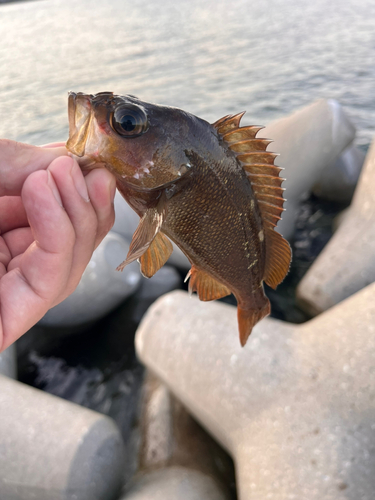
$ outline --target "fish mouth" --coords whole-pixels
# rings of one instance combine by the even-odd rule
[[[69,134],[69,138],[66,145],[67,149],[77,157],[83,157],[85,153],[85,148],[88,135],[92,118],[92,95],[80,93],[69,92],[68,97]]]

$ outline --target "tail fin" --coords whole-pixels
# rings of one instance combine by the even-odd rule
[[[240,338],[240,342],[242,347],[246,344],[247,340],[251,333],[254,326],[262,319],[270,313],[270,303],[267,298],[267,302],[262,308],[254,309],[244,309],[238,306],[237,310],[238,318],[238,322]]]

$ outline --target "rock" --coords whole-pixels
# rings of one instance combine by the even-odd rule
[[[15,379],[17,375],[16,360],[16,351],[15,344],[13,344],[4,351],[0,353],[0,374]]]
[[[350,203],[354,193],[365,158],[365,154],[354,145],[350,144],[343,152],[332,164],[323,169],[319,178],[313,187],[312,192],[317,196],[324,199],[335,202]]]
[[[375,157],[375,140],[368,153],[352,203],[332,238],[323,250],[299,284],[297,291],[297,298],[300,306],[310,314],[315,315],[329,308],[353,294],[375,280]]]
[[[1,500],[56,500],[60,499],[79,500],[115,500],[121,487],[124,458],[123,442],[119,431],[111,419],[100,414],[83,408],[2,376],[0,382],[0,484]]]
[[[139,217],[130,207],[118,191],[117,190],[115,197],[115,212],[116,214],[115,223],[111,231],[121,235],[129,241],[131,241],[133,234],[139,223]],[[188,259],[178,247],[173,242],[173,253],[168,261],[169,264],[184,269],[189,269],[190,265]]]
[[[162,379],[191,412],[234,457],[239,500],[262,499],[346,500],[350,498],[373,499],[375,486],[374,421],[375,397],[375,283],[333,309],[300,326],[268,318],[257,324],[246,346],[242,349],[238,340],[236,308],[218,302],[203,303],[181,291],[165,295],[151,307],[137,331],[136,344],[139,357],[156,375]]]
[[[179,467],[175,466],[151,472],[143,476],[136,484],[130,492],[121,498],[121,500],[175,500],[179,499],[188,500],[226,500],[227,498],[218,487],[214,480],[210,477],[198,471],[188,469],[184,467]]]
[[[281,175],[287,179],[283,184],[287,201],[284,205],[286,209],[281,220],[278,224],[277,229],[283,236],[289,239],[293,236],[295,219],[299,206],[299,200],[304,193],[309,192],[319,179],[323,170],[334,162],[348,145],[353,141],[355,134],[355,129],[344,112],[338,101],[321,99],[297,111],[291,115],[276,121],[259,132],[258,136],[271,139],[275,141],[267,148],[280,154],[275,163],[286,170]]]
[[[67,327],[81,325],[99,319],[117,306],[136,290],[140,283],[141,277],[138,263],[134,262],[127,266],[123,272],[116,271],[116,267],[125,259],[129,248],[127,241],[119,235],[111,232],[105,237],[103,241],[95,251],[87,267],[75,292],[60,304],[48,311],[40,322],[41,326],[52,326]]]

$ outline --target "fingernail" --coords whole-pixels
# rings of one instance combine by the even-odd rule
[[[71,171],[71,176],[75,185],[77,191],[80,195],[86,202],[90,201],[86,183],[83,176],[81,171],[79,168],[78,164],[74,160],[73,165]]]
[[[47,182],[55,198],[61,207],[63,207],[62,200],[59,193],[58,189],[51,173],[47,168]]]

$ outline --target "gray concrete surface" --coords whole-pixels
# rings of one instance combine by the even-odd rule
[[[258,137],[271,138],[274,142],[268,146],[268,150],[281,154],[274,163],[285,169],[280,176],[287,178],[283,185],[287,202],[283,205],[286,210],[278,224],[277,229],[285,238],[289,239],[293,236],[295,220],[299,207],[299,201],[305,192],[309,192],[321,176],[323,170],[334,162],[355,137],[355,128],[346,115],[338,101],[321,99],[284,118],[277,120],[258,133]]]
[[[111,419],[102,415],[12,380],[0,375],[0,500],[114,500],[118,495],[122,480],[124,461],[124,452],[122,439],[119,430]]]
[[[123,499],[163,498],[163,500],[188,499],[210,499],[233,500],[233,495],[228,486],[234,481],[233,465],[229,457],[189,414],[157,377],[147,371],[144,379],[140,409],[138,466],[136,475],[126,489],[123,495]]]
[[[116,267],[125,260],[130,244],[122,237],[116,233],[110,232],[95,251],[86,269],[76,290],[65,300],[47,312],[40,322],[41,326],[56,326],[63,327],[81,325],[100,318],[113,309],[134,292],[140,284],[141,276],[138,263],[134,262],[125,268],[123,272],[116,271]]]
[[[175,466],[150,472],[140,477],[137,482],[129,493],[121,497],[121,500],[226,500],[227,498],[212,478],[198,471],[179,466]]]
[[[317,181],[313,186],[312,191],[316,196],[329,201],[344,203],[350,203],[354,193],[360,174],[365,158],[365,153],[353,144],[350,144],[332,164],[323,169]]]
[[[139,357],[156,375],[162,379],[189,410],[232,455],[236,464],[239,500],[287,499],[304,500],[373,500],[375,488],[375,419],[375,283],[320,316],[302,325],[294,325],[267,318],[256,325],[247,345],[241,349],[237,335],[236,308],[218,302],[203,303],[183,292],[174,292],[161,298],[150,308],[137,333],[136,344]]]
[[[0,375],[4,375],[15,379],[17,375],[16,356],[16,349],[15,344],[13,344],[0,354]]]
[[[352,203],[342,219],[340,224],[333,236],[301,281],[297,289],[297,298],[300,305],[311,315],[316,315],[338,303],[374,281],[375,281],[375,140],[367,155],[355,194]]]

